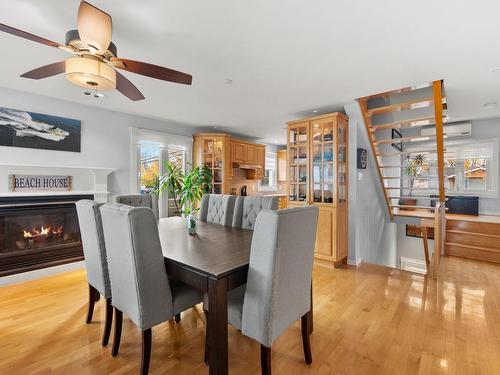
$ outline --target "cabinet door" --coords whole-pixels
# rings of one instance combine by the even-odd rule
[[[265,172],[265,147],[256,147],[257,159],[257,165],[258,165],[262,168],[257,170],[257,174],[261,177],[263,177]]]
[[[336,242],[334,241],[335,231],[334,232],[336,216],[335,218],[335,208],[331,207],[319,207],[319,212],[317,228],[317,232],[315,248],[315,253],[319,258],[328,259],[333,259],[335,252],[334,246]]]
[[[278,151],[277,156],[277,170],[278,182],[286,182],[287,175],[286,174],[286,152],[287,151],[283,150],[282,151]]]
[[[246,153],[245,162],[249,164],[256,164],[258,163],[257,156],[257,147],[250,145],[245,145]]]
[[[245,145],[241,143],[233,142],[231,143],[232,151],[232,162],[235,163],[245,163]]]

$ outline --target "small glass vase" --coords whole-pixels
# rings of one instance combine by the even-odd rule
[[[196,229],[197,225],[196,220],[196,216],[191,214],[187,216],[187,222],[188,234],[193,236],[197,233]]]

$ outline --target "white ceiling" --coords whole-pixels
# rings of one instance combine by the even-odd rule
[[[109,93],[103,101],[85,97],[80,89],[68,83],[62,75],[39,81],[26,80],[18,76],[24,72],[68,57],[64,52],[0,32],[0,86],[21,90],[136,114],[199,126],[214,126],[255,137],[269,143],[285,141],[284,123],[291,119],[335,109],[361,96],[403,86],[444,78],[451,121],[499,116],[498,110],[486,110],[482,104],[500,100],[500,72],[491,74],[490,69],[500,65],[499,23],[500,4],[499,0],[425,0],[409,2],[398,0],[361,1],[349,0],[271,0],[174,1],[170,0],[96,0],[91,2],[112,15],[114,26],[113,42],[118,46],[119,56],[167,66],[193,75],[193,86],[176,85],[128,73],[126,75],[146,95],[146,100],[134,103],[116,92]],[[79,0],[0,0],[0,22],[63,43],[65,31],[75,28]],[[234,84],[225,84],[226,79],[232,79]]]

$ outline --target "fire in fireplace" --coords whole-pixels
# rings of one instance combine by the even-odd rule
[[[12,197],[0,198],[0,276],[66,263],[83,259],[83,254],[75,203],[78,199],[94,199],[91,195],[78,195],[62,196],[50,196]]]

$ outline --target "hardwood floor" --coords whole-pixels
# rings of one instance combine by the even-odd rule
[[[273,374],[457,374],[500,374],[500,266],[477,261],[444,257],[441,281],[426,280],[423,276],[369,264],[334,270],[317,267],[314,272],[314,332],[311,337],[313,364],[305,365],[301,338],[300,321],[292,327],[273,345]],[[142,333],[124,317],[121,347],[117,357],[111,357],[111,344],[104,349],[101,344],[105,305],[103,298],[97,303],[92,324],[85,324],[88,293],[84,270],[67,273],[0,289],[0,374],[139,374]],[[207,374],[208,370],[203,363],[204,339],[204,313],[199,307],[183,314],[181,323],[168,322],[153,328],[153,352],[151,357],[150,374]],[[260,374],[260,345],[230,327],[229,352],[230,374]]]

